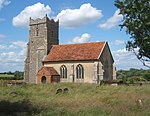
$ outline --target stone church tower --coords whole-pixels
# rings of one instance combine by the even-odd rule
[[[59,36],[59,22],[57,21],[55,22],[52,18],[51,20],[46,16],[44,18],[40,19],[39,18],[34,20],[30,18],[29,27],[30,25],[29,36],[29,41],[27,45],[27,57],[25,61],[25,65],[24,76],[26,82],[35,83],[37,83],[36,75],[39,69],[43,66],[42,61],[44,57],[48,54],[50,50],[52,45],[58,45],[59,43],[58,34]]]

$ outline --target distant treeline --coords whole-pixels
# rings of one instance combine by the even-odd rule
[[[15,73],[16,72],[12,72],[11,71],[7,72],[0,72],[0,74],[6,74],[11,75]]]
[[[117,73],[117,79],[121,79],[127,81],[150,81],[150,70],[136,69],[132,68],[129,70],[118,70]]]
[[[1,71],[0,76],[0,81],[1,79],[4,80],[22,80],[24,77],[24,72],[20,71],[14,71],[16,72],[7,71],[9,72],[4,72],[2,73]]]

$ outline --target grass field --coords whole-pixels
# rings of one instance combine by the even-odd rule
[[[5,74],[0,74],[0,80],[14,80],[14,75],[12,73],[11,75]]]
[[[0,74],[0,77],[14,77],[14,75],[2,74]]]
[[[8,87],[4,86],[0,86],[0,116],[26,116],[30,115],[37,116],[149,116],[150,114],[150,85],[136,86],[119,86],[115,87],[111,86],[99,86],[92,84],[82,84],[60,83],[62,84],[39,85],[29,84],[17,86],[16,85]],[[59,88],[63,89],[67,87],[69,89],[69,93],[62,93],[56,94],[56,90]],[[137,106],[136,101],[139,97],[142,101],[142,105],[143,104],[141,107]]]

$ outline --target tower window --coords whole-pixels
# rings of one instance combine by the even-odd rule
[[[55,32],[51,31],[51,37],[54,37],[54,33]]]
[[[36,29],[36,36],[40,35],[39,34],[39,29],[37,24]]]

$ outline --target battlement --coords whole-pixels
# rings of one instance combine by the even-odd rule
[[[59,21],[54,21],[54,19],[49,19],[47,16],[47,14],[45,17],[41,18],[33,19],[30,17],[29,23],[30,27],[32,25],[43,24],[49,22],[47,23],[59,25]]]

